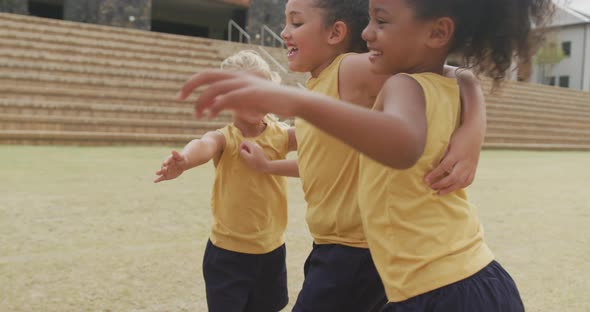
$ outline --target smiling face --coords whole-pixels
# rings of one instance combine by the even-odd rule
[[[289,69],[296,72],[310,72],[313,76],[317,76],[334,58],[331,54],[335,54],[334,47],[329,44],[330,30],[325,24],[323,18],[323,10],[313,6],[313,0],[288,0],[285,11],[286,19],[286,24],[280,35],[284,40],[288,50],[288,61]]]
[[[414,10],[407,5],[405,0],[370,0],[370,22],[363,32],[363,39],[367,41],[367,45],[370,51],[370,58],[373,72],[381,74],[394,74],[402,72],[410,73],[420,71],[421,64],[428,54],[427,43],[430,31],[430,22],[416,19]]]

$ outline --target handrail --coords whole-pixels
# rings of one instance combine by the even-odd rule
[[[251,40],[250,35],[241,27],[234,21],[230,19],[228,23],[228,41],[232,41],[232,27],[236,28],[238,30],[239,34],[239,42],[243,44],[243,39],[241,38],[245,37],[247,41],[245,42],[249,44]]]
[[[285,74],[288,74],[288,70],[279,62],[262,46],[258,46],[259,50],[269,59]],[[297,86],[300,88],[305,89],[307,88],[302,84],[299,82],[297,82]]]
[[[261,43],[258,47],[261,53],[275,65],[282,73],[287,74],[289,71],[279,62],[264,48],[265,40],[265,33],[269,33],[273,38],[272,44],[276,47],[276,43],[279,42],[282,48],[286,48],[284,42],[280,36],[278,35],[267,26],[262,24],[261,31]],[[228,25],[228,41],[232,41],[232,28],[236,28],[240,33],[239,42],[242,42],[242,38],[246,37],[246,41],[249,45],[251,40],[250,35],[233,20],[229,20]],[[300,83],[296,83],[298,87],[305,89],[305,86]]]
[[[273,57],[269,52],[265,50],[263,46],[258,46],[259,50],[269,59],[284,73],[288,73],[288,70]]]
[[[262,25],[261,30],[261,45],[263,45],[264,46],[266,42],[265,37],[265,33],[269,33],[273,39],[272,41],[272,45],[276,48],[276,43],[279,42],[282,48],[285,48],[284,40],[271,29],[266,25]]]

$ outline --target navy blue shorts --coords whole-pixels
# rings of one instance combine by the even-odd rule
[[[390,303],[384,308],[383,312],[475,312],[524,312],[524,306],[520,297],[519,292],[514,281],[498,262],[492,261],[491,263],[475,274],[465,279],[409,299],[405,301],[394,303]]]
[[[284,245],[267,254],[247,254],[226,250],[215,246],[209,241],[206,248],[203,263],[203,273],[205,281],[207,300],[209,311],[214,312],[278,312],[288,304],[287,275],[285,259],[286,255],[286,249]]]
[[[367,312],[380,311],[387,301],[383,285],[371,257],[369,250],[364,248],[357,248],[334,244],[318,245],[314,244],[313,249],[305,262],[304,271],[305,277],[302,289],[293,308],[294,312],[348,312]]]

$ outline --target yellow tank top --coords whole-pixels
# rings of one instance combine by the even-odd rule
[[[232,251],[251,254],[260,254],[267,253],[281,246],[284,242],[284,234],[287,223],[287,186],[285,177],[271,175],[260,173],[250,167],[244,162],[239,153],[239,147],[242,141],[247,140],[254,142],[262,147],[267,157],[272,160],[284,159],[288,151],[288,135],[286,126],[267,117],[265,121],[267,125],[263,133],[256,137],[244,138],[240,130],[232,124],[218,130],[225,136],[225,147],[216,167],[215,180],[212,195],[212,206],[213,224],[210,239],[215,246]]]
[[[449,143],[450,138],[460,121],[460,103],[459,90],[456,80],[431,73],[410,75],[420,84],[424,92],[426,101],[427,137],[424,153],[413,168],[405,170],[395,170],[384,166],[362,155],[360,162],[360,176],[359,199],[361,211],[372,256],[384,284],[389,301],[399,302],[466,278],[474,274],[491,262],[494,258],[483,239],[483,231],[474,208],[467,200],[466,193],[462,190],[443,196],[436,195],[423,181],[423,177],[441,160]],[[383,107],[374,107],[376,111]]]
[[[306,217],[307,224],[316,244],[340,244],[355,247],[368,248],[363,230],[357,198],[358,176],[358,164],[359,154],[354,150],[345,144],[301,119],[296,119],[296,134],[298,145],[298,165],[304,193],[308,206]],[[338,56],[317,78],[310,79],[307,83],[307,89],[339,99],[338,81],[340,64],[346,54]]]

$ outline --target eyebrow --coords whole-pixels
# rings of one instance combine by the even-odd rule
[[[292,11],[287,14],[290,16],[295,15],[299,15],[303,13],[299,11]]]
[[[390,13],[385,9],[382,7],[376,7],[372,9],[373,13],[375,14],[379,13],[388,14]]]

